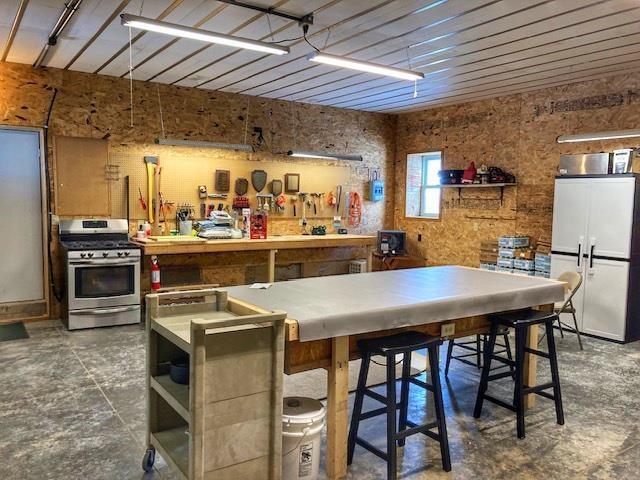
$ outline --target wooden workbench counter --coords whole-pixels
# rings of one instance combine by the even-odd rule
[[[371,270],[373,249],[376,243],[376,237],[371,235],[344,235],[331,234],[324,236],[296,235],[273,236],[263,240],[237,239],[203,241],[178,239],[134,241],[142,250],[145,256],[141,284],[142,294],[148,293],[150,287],[149,268],[149,256],[154,255],[160,258],[162,285],[169,287],[183,285],[214,284],[225,286],[316,276],[333,275],[347,273],[350,261],[358,258],[367,259],[369,271]]]

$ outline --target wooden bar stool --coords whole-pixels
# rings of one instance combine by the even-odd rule
[[[530,310],[516,312],[494,315],[490,316],[491,326],[488,344],[484,354],[484,363],[474,411],[474,418],[480,418],[484,399],[515,412],[517,419],[517,432],[518,438],[525,438],[524,405],[524,399],[527,394],[536,394],[555,401],[557,424],[564,425],[564,418],[556,352],[553,330],[553,323],[558,320],[557,314]],[[515,366],[515,383],[513,405],[487,394],[488,382],[512,376],[510,372],[504,372],[490,375],[492,360]],[[524,385],[524,364],[525,352],[549,359],[552,381],[547,383],[534,386]],[[500,326],[514,328],[516,337],[516,350],[515,361],[494,355],[494,350]],[[548,353],[527,347],[527,336],[530,325],[544,324],[547,336]],[[553,394],[545,391],[553,388]]]
[[[348,439],[348,464],[352,463],[356,443],[386,461],[387,465],[387,479],[393,480],[397,478],[397,458],[396,445],[404,446],[407,436],[421,433],[439,442],[441,451],[443,470],[451,471],[451,466],[444,410],[439,373],[439,347],[442,343],[441,338],[429,336],[419,332],[408,331],[393,335],[357,341],[362,354],[362,359]],[[433,393],[436,417],[435,421],[420,425],[408,420],[409,387],[411,383]],[[387,449],[385,453],[357,435],[360,421],[372,418],[386,413],[387,421]],[[365,386],[372,356],[382,356],[386,358],[387,379],[386,384],[386,397]],[[411,376],[410,372],[412,351],[427,349],[430,365],[431,385]],[[396,357],[399,353],[403,355],[400,403],[396,402]],[[363,413],[362,408],[365,395],[386,406]],[[396,409],[400,409],[398,429],[396,425]],[[437,433],[430,430],[437,429]]]
[[[476,339],[472,340],[463,341],[452,339],[448,341],[447,353],[445,367],[445,377],[448,377],[451,360],[456,360],[471,366],[474,366],[481,370],[482,366],[482,355],[488,341],[488,333],[474,335]],[[508,359],[513,359],[511,349],[508,333],[508,328],[501,328],[497,335],[503,338],[503,344],[495,343],[499,349],[493,353],[497,354],[505,353]],[[454,347],[464,350],[471,353],[464,353],[454,354]],[[514,366],[509,366],[510,370],[514,373]],[[468,357],[475,357],[475,361],[469,360]],[[495,368],[502,368],[502,365]]]

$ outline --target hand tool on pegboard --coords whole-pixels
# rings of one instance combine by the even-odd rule
[[[147,206],[142,194],[141,189],[142,188],[138,187],[139,195],[139,203],[143,211],[145,211],[147,210]]]
[[[156,164],[154,174],[155,185],[154,208],[154,226],[152,227],[156,235],[161,235],[163,234],[162,230],[165,226],[160,224],[161,196],[160,197],[161,174],[162,167]]]
[[[147,185],[148,189],[147,194],[148,216],[148,220],[151,225],[154,221],[153,207],[152,203],[154,198],[154,183],[155,169],[158,165],[158,157],[154,156],[144,156],[144,161],[146,165],[147,175]]]

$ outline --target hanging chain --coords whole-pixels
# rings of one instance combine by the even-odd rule
[[[245,120],[244,139],[244,144],[247,144],[248,124],[249,120],[250,104],[250,98],[251,97],[247,96],[247,103]]]
[[[132,127],[134,126],[133,113],[133,79],[132,44],[132,29],[133,28],[129,27],[129,68],[130,90],[130,126]]]
[[[163,138],[166,138],[165,130],[164,126],[163,117],[163,113],[162,109],[161,98],[159,88],[159,84],[157,84],[156,83],[159,108],[160,120],[162,135]]]

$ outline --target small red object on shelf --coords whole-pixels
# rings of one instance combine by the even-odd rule
[[[268,217],[266,213],[262,212],[258,212],[251,215],[250,226],[250,239],[267,239],[267,221]]]

